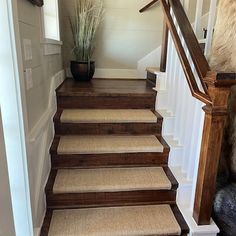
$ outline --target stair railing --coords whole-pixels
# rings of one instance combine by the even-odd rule
[[[207,61],[201,50],[200,46],[182,5],[179,0],[169,0],[167,4],[166,0],[165,0],[161,0],[161,3],[165,18],[166,29],[164,33],[166,38],[167,30],[170,32],[172,39],[188,84],[192,96],[206,104],[203,108],[205,114],[200,153],[198,172],[193,211],[193,216],[198,225],[204,225],[210,224],[213,200],[215,192],[216,179],[220,155],[223,132],[227,114],[227,102],[230,91],[230,87],[235,84],[235,74],[219,73],[211,71]],[[216,5],[216,1],[212,0],[211,5],[212,10]],[[206,45],[208,51],[210,47]],[[211,26],[211,31],[214,31]],[[212,40],[208,38],[209,42]],[[166,44],[167,40],[164,41]],[[210,20],[212,25],[212,20]]]
[[[198,173],[196,177],[196,187],[193,192],[193,217],[198,225],[206,225],[210,224],[213,200],[215,192],[216,179],[220,155],[224,127],[227,115],[227,104],[231,86],[236,84],[236,78],[234,73],[218,73],[211,71],[208,63],[199,45],[199,43],[186,14],[184,8],[179,0],[160,0],[164,14],[164,26],[161,63],[160,68],[162,72],[166,71],[168,87],[168,100],[172,110],[179,114],[177,120],[183,124],[188,121],[188,126],[190,130],[195,130],[198,135],[202,129],[201,136],[201,148],[194,153],[198,153],[199,159],[191,159],[192,151],[185,150],[184,157],[182,161],[182,168],[185,170],[188,177],[192,176],[191,170],[193,170],[194,166],[198,165]],[[192,148],[196,145],[198,141],[191,132],[185,131],[185,134],[179,130],[179,123],[173,128],[180,133],[179,137]],[[204,103],[203,112],[204,124],[201,130],[201,112],[202,103]],[[216,1],[212,0],[211,4],[211,8],[216,10]],[[187,105],[189,114],[186,114],[184,107],[180,102]],[[193,100],[188,95],[190,89],[192,96],[197,99]],[[183,71],[184,81],[180,80]],[[208,36],[209,44],[212,36]],[[203,3],[198,2],[198,8]],[[213,32],[212,25],[209,32]],[[199,11],[196,15],[200,16]],[[189,87],[188,92],[185,88]],[[191,119],[187,119],[189,115]]]

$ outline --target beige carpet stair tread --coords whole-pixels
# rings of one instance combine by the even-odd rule
[[[154,135],[126,136],[99,135],[97,136],[91,135],[87,135],[83,136],[61,136],[57,150],[58,154],[84,154],[119,153],[126,153],[147,152],[163,152],[163,146],[159,141]]]
[[[140,236],[153,235],[157,236],[164,235],[181,235],[181,229],[177,222],[169,205],[156,205],[154,206],[145,206],[123,207],[101,208],[80,209],[64,210],[54,210],[49,231],[49,236],[100,236]]]
[[[153,123],[157,122],[157,118],[154,113],[150,110],[146,109],[136,109],[138,110],[132,109],[68,109],[63,111],[60,120],[64,123],[132,123],[130,122],[136,123],[140,122],[147,123]]]
[[[106,192],[123,191],[146,190],[167,190],[171,189],[171,183],[165,173],[162,167],[144,167],[140,168],[111,168],[89,169],[62,169],[58,170],[53,189],[54,194],[61,193],[70,193],[93,192]]]

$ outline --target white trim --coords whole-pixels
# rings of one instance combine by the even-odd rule
[[[63,43],[62,41],[55,40],[51,39],[41,38],[41,43],[43,46],[44,50],[44,54],[45,56],[48,55],[52,55],[61,54],[61,51]]]
[[[197,37],[197,38],[201,38],[201,22],[202,18],[203,4],[203,0],[197,0],[196,10],[195,17],[194,30]]]
[[[44,54],[45,56],[50,55],[58,55],[56,54],[60,55],[61,53],[61,45],[57,44],[44,44]]]
[[[44,5],[41,9],[41,14],[42,30],[41,28],[42,32],[41,31],[42,35],[42,39],[47,41],[50,42],[61,42],[60,39],[61,38],[60,35],[60,26],[59,13],[58,0],[54,0],[56,3],[56,9],[57,9],[56,13],[57,29],[57,35],[58,39],[47,38],[45,34],[45,27],[44,12]]]
[[[208,56],[211,50],[212,44],[213,33],[216,20],[217,10],[217,0],[211,0],[210,5],[208,21],[207,31],[207,35],[205,49],[205,56]]]
[[[96,68],[95,71],[94,78],[112,79],[139,79],[138,74],[136,69],[114,69],[100,68]],[[69,67],[68,69],[67,67],[66,72],[67,77],[72,77],[72,75]]]
[[[50,171],[51,166],[50,165],[49,150],[53,140],[54,134],[53,117],[55,113],[57,108],[56,101],[56,96],[55,89],[62,83],[65,78],[64,70],[61,70],[50,79],[51,82],[50,89],[48,107],[47,109],[38,122],[33,128],[30,133],[29,138],[29,143],[31,148],[30,152],[30,156],[37,160],[35,164],[37,167],[37,172],[35,173],[34,192],[32,206],[34,210],[35,217],[40,224],[36,227],[42,226],[44,217],[46,212],[46,203],[42,204],[42,196],[44,196],[44,191]],[[39,229],[35,229],[35,233],[37,233]]]
[[[189,208],[183,205],[179,205],[178,203],[178,206],[185,220],[189,227],[190,231],[190,236],[216,236],[219,232],[219,230],[217,226],[214,222],[215,221],[211,220],[210,225],[203,225],[201,226],[197,225],[195,221],[192,216],[192,213]]]
[[[53,115],[55,111],[55,107],[53,106],[55,103],[54,99],[55,97],[55,89],[62,83],[65,78],[65,75],[64,70],[62,70],[60,71],[52,77],[51,82],[50,91],[50,95],[48,104],[48,108],[36,124],[32,129],[29,136],[29,140],[31,143],[35,141],[39,136],[45,128],[45,127],[48,123],[51,116],[52,115]]]
[[[57,40],[44,38],[42,44],[46,44],[61,45],[62,47],[63,43],[64,42]]]

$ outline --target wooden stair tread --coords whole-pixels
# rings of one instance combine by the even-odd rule
[[[127,168],[123,167],[117,168],[107,168],[107,172],[104,168],[90,169],[86,170],[82,168],[83,174],[77,169],[65,169],[51,170],[50,176],[47,183],[46,190],[48,208],[57,209],[72,208],[76,208],[112,206],[144,205],[151,204],[175,204],[176,194],[176,190],[178,187],[178,183],[168,167],[156,168],[144,167],[146,168]]]
[[[50,228],[49,229],[49,236],[69,235],[71,236],[84,235],[91,236],[110,235],[117,236],[158,235],[181,235],[181,227],[176,219],[171,207],[168,205],[152,205],[150,206],[138,206],[120,207],[100,208],[56,210],[52,212]]]
[[[83,136],[61,136],[60,139],[57,150],[57,154],[91,154],[114,153],[137,153],[137,152],[141,153],[148,152],[163,152],[164,149],[163,146],[157,138],[153,135],[139,135],[135,136],[129,135],[85,135]]]
[[[108,168],[86,169],[60,169],[58,170],[53,188],[53,194],[62,193],[70,193],[93,192],[103,192],[124,191],[147,190],[171,190],[171,183],[164,171],[161,167],[144,167],[142,168]]]
[[[63,123],[156,123],[157,121],[157,117],[151,110],[145,109],[64,109],[61,114],[60,121]]]
[[[168,162],[168,157],[170,149],[168,145],[163,138],[159,136],[155,136],[163,147],[163,152],[154,152],[148,148],[145,152],[138,152],[139,149],[136,149],[136,152],[131,153],[115,153],[112,149],[113,153],[98,153],[97,152],[83,154],[79,153],[73,154],[66,153],[62,154],[58,153],[58,147],[62,136],[55,136],[53,143],[50,150],[53,169],[64,168],[86,168],[117,167],[126,167],[161,166],[166,166]],[[110,138],[116,135],[104,135]],[[139,135],[132,135],[132,137],[141,136]],[[98,138],[102,135],[94,135]],[[71,137],[76,137],[75,135]]]
[[[148,67],[147,66],[146,71],[152,74],[156,74],[155,75],[159,72],[160,72],[160,68],[158,67]]]
[[[76,81],[71,78],[67,78],[57,90],[57,96],[83,96],[87,97],[96,96],[124,96],[124,95],[132,97],[133,96],[155,96],[156,92],[146,85],[146,80],[142,79],[128,79],[124,80],[116,79],[97,79],[95,78],[89,82],[85,83]]]

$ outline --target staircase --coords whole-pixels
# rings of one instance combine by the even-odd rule
[[[54,118],[55,128],[55,137],[50,151],[52,167],[46,188],[47,211],[41,232],[41,236],[73,236],[78,235],[97,236],[178,235],[187,235],[189,230],[176,204],[176,194],[178,183],[168,167],[168,159],[170,148],[161,135],[163,117],[155,111],[156,92],[152,88],[151,84],[143,80],[109,80],[95,79],[88,83],[77,83],[70,79],[66,79],[62,85],[57,89],[57,101],[58,109]]]

